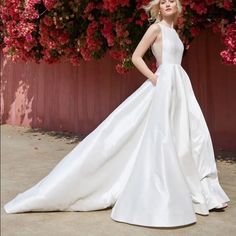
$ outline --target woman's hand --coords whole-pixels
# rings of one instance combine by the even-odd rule
[[[160,25],[154,23],[149,26],[149,27],[141,40],[133,53],[132,58],[132,62],[139,71],[147,78],[153,77],[154,75],[152,71],[150,70],[145,62],[142,57],[143,57],[146,52],[157,39],[159,39],[158,42],[160,41],[161,31]],[[156,80],[156,79],[157,78],[153,79],[154,85]]]
[[[152,83],[155,87],[156,85],[156,83],[158,78],[156,74],[152,74],[154,75],[148,79],[152,82]]]

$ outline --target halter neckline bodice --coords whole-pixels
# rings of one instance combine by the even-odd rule
[[[152,52],[156,59],[157,65],[166,64],[181,64],[184,48],[184,46],[178,35],[177,31],[173,28],[167,26],[159,22],[157,22],[161,28],[161,40],[158,42],[154,42],[151,47]]]
[[[175,31],[174,27],[170,27],[160,22],[157,22],[163,26]]]

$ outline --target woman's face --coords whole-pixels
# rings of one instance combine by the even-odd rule
[[[160,11],[163,17],[164,16],[169,16],[175,14],[177,11],[177,4],[176,0],[160,0]]]

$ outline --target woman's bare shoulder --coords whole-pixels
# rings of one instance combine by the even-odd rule
[[[152,30],[158,33],[161,32],[161,26],[157,23],[159,22],[154,22],[156,23],[152,23],[149,27],[151,31]]]

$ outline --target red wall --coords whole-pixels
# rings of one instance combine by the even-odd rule
[[[99,61],[82,62],[80,67],[74,67],[68,63],[62,63],[55,65],[27,63],[19,63],[7,62],[2,56],[1,61],[1,73],[2,77],[1,92],[1,113],[2,123],[60,131],[67,131],[83,135],[86,135],[96,128],[98,124],[106,118],[108,114],[116,108],[122,101],[142,84],[147,79],[135,69],[124,76],[118,75],[114,70],[115,62],[108,56]],[[213,144],[216,149],[236,150],[236,108],[235,104],[236,98],[236,66],[222,65],[219,53],[222,47],[219,36],[212,33],[208,29],[196,37],[183,59],[183,66],[190,78],[197,98],[205,116],[212,138]]]
[[[183,66],[187,72],[191,80],[194,91],[206,119],[213,141],[215,148],[219,149],[236,150],[236,74],[236,66],[223,64],[219,55],[220,51],[224,49],[218,34],[213,34],[210,29],[203,31],[197,38],[195,38],[189,50],[183,60]]]

